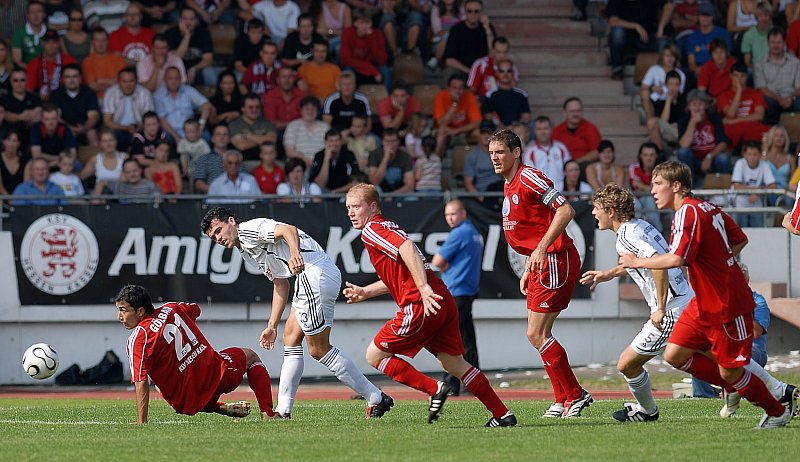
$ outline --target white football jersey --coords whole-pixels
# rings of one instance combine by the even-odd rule
[[[632,253],[641,258],[647,258],[657,254],[664,254],[669,252],[669,246],[667,241],[653,225],[641,219],[634,219],[621,225],[617,232],[616,249],[618,253]],[[669,290],[666,309],[679,315],[694,296],[693,292],[681,268],[672,268],[668,270]],[[628,273],[641,290],[652,312],[657,309],[657,295],[655,283],[651,269],[637,268],[627,268]]]
[[[274,278],[287,279],[293,276],[289,267],[290,249],[285,240],[275,240],[275,231],[276,225],[285,224],[271,219],[263,218],[259,218],[239,223],[238,232],[242,257],[251,264],[257,266],[270,280]],[[314,239],[298,228],[300,250],[306,267],[317,266],[338,272],[338,269],[322,248]]]

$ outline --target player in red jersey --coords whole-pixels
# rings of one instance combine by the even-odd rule
[[[524,272],[520,280],[520,291],[527,297],[528,319],[527,336],[530,342],[539,352],[554,390],[555,401],[542,417],[577,417],[593,400],[592,396],[580,386],[569,363],[566,351],[552,334],[552,327],[559,313],[568,307],[575,284],[579,281],[581,262],[577,250],[565,230],[574,215],[574,210],[566,199],[554,186],[552,181],[539,170],[521,164],[521,140],[510,130],[500,130],[489,139],[489,154],[496,173],[504,177],[503,226],[506,240],[517,253],[527,256]]]
[[[397,355],[413,358],[423,347],[431,352],[449,374],[460,378],[464,384],[487,408],[494,416],[487,422],[486,427],[516,426],[516,418],[500,400],[481,371],[468,363],[463,357],[464,350],[460,334],[458,312],[454,299],[444,284],[430,269],[423,255],[401,228],[381,215],[379,194],[374,186],[362,183],[352,187],[347,194],[346,205],[348,216],[354,228],[362,230],[361,238],[379,278],[376,282],[364,287],[347,282],[343,293],[349,303],[357,303],[389,292],[399,308],[394,318],[388,320],[367,348],[366,359],[371,365],[398,382],[430,395],[428,423],[440,418],[444,402],[453,389],[445,382],[438,382],[421,373]]]
[[[783,227],[791,233],[795,235],[800,235],[800,186],[797,189],[795,203],[792,210],[785,215],[782,223]]]
[[[249,384],[256,396],[262,418],[274,416],[269,374],[256,353],[251,349],[234,347],[216,352],[196,325],[195,320],[201,314],[198,304],[182,302],[169,302],[155,309],[147,291],[139,285],[125,285],[115,299],[119,321],[128,329],[133,331],[128,339],[127,350],[131,372],[131,381],[135,386],[139,424],[147,423],[149,406],[149,376],[158,387],[164,399],[180,414],[193,415],[199,412],[211,412],[234,417],[244,417],[250,413],[249,402],[226,403],[216,402],[222,393],[230,393],[240,385],[247,371]]]
[[[687,372],[698,378],[725,388],[729,392],[736,391],[752,403],[765,409],[758,428],[772,428],[784,426],[791,420],[795,410],[795,387],[787,385],[779,399],[773,395],[762,380],[747,367],[750,361],[753,332],[753,314],[755,306],[749,286],[735,258],[747,244],[747,237],[731,218],[714,204],[695,198],[691,192],[691,169],[681,162],[668,161],[654,168],[651,191],[658,207],[674,210],[670,252],[647,258],[640,258],[633,254],[622,253],[619,263],[628,268],[666,269],[688,265],[690,282],[695,292],[695,296],[678,319],[665,350],[664,359],[674,367]],[[710,351],[713,359],[706,355]]]

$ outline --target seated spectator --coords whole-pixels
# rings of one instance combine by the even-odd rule
[[[770,189],[776,187],[776,181],[766,161],[762,159],[760,144],[755,142],[746,142],[742,150],[742,158],[736,161],[731,179],[733,189],[738,191],[760,189]],[[764,227],[764,213],[735,213],[734,216],[737,223],[741,227]],[[763,194],[736,194],[735,203],[736,208],[763,207],[765,203]]]
[[[323,36],[314,31],[314,21],[310,14],[306,13],[300,15],[298,19],[298,30],[288,34],[281,50],[280,60],[282,66],[289,67],[296,70],[304,63],[311,61],[314,44],[318,42],[325,43],[327,48],[328,43]]]
[[[214,24],[232,25],[236,24],[237,17],[236,13],[230,7],[231,0],[185,0],[185,5],[195,10],[202,22],[207,25]]]
[[[354,185],[350,179],[354,173],[360,171],[357,161],[353,153],[343,146],[342,134],[337,129],[330,129],[325,133],[324,148],[314,155],[311,170],[310,179],[326,191],[332,193],[345,193]]]
[[[324,101],[330,95],[336,91],[336,85],[341,72],[339,66],[330,62],[326,61],[328,53],[328,44],[323,40],[314,40],[312,50],[312,60],[302,62],[297,71],[297,75],[299,79],[297,83],[299,88],[317,97],[320,101]]]
[[[260,19],[254,18],[247,22],[244,34],[240,34],[235,40],[233,54],[233,67],[239,78],[244,75],[251,63],[259,59],[259,55],[263,42],[270,39],[265,33],[264,23]]]
[[[800,57],[800,23],[795,20],[788,22],[789,25],[787,35],[787,46],[790,52],[796,56],[796,57]],[[800,17],[800,8],[795,8],[795,11],[797,11],[797,16]],[[793,6],[796,4],[790,4]]]
[[[772,125],[777,124],[781,112],[800,112],[800,99],[794,97],[800,88],[800,60],[785,51],[785,38],[784,31],[779,28],[773,28],[768,34],[769,53],[765,58],[756,63],[754,75],[754,85],[763,95],[767,106],[765,123]]]
[[[319,101],[314,96],[305,96],[300,103],[300,111],[301,117],[289,123],[286,127],[283,139],[284,147],[288,158],[298,158],[304,161],[307,166],[311,166],[315,155],[326,146],[325,136],[330,128],[328,124],[317,119],[320,109]]]
[[[44,0],[48,28],[55,30],[61,35],[65,33],[68,26],[69,11],[73,7],[64,0]]]
[[[711,100],[707,93],[698,89],[689,92],[686,99],[689,112],[678,123],[679,141],[678,159],[691,167],[693,178],[693,185],[699,185],[698,180],[708,172],[725,173],[730,172],[730,157],[727,152],[728,142],[722,122],[716,114],[709,114],[708,109]]]
[[[194,176],[192,171],[190,171],[190,166],[201,156],[212,151],[206,140],[202,138],[202,129],[198,121],[191,119],[187,119],[183,125],[183,130],[185,135],[177,144],[177,152],[180,158],[181,171],[188,175],[190,178]]]
[[[129,0],[90,0],[82,4],[87,26],[91,29],[97,27],[101,27],[110,33],[116,30],[122,26],[124,16],[129,4]]]
[[[662,11],[662,0],[648,0],[633,2],[622,0],[609,0],[604,13],[608,16],[609,36],[608,40],[612,70],[612,78],[622,80],[624,52],[631,49],[637,52],[648,51],[652,52],[660,50],[667,42],[663,29],[669,17],[661,17],[669,11]]]
[[[262,99],[262,103],[264,110],[264,117],[272,122],[278,131],[282,132],[286,129],[288,124],[293,121],[301,118],[301,105],[306,96],[306,92],[298,88],[294,84],[294,72],[290,67],[279,69],[277,75],[277,86],[263,95]],[[321,109],[321,105],[316,97],[312,97],[315,101],[317,118]]]
[[[126,67],[126,63],[125,59],[116,54],[108,52],[109,40],[108,33],[102,29],[96,29],[91,32],[92,40],[92,51],[83,61],[81,65],[84,83],[97,93],[99,100],[103,98],[107,89],[116,84],[119,72]]]
[[[416,162],[416,160],[425,156],[424,150],[422,146],[422,137],[428,122],[421,114],[417,113],[410,116],[408,127],[404,141],[404,145],[407,151],[412,157],[412,161]]]
[[[760,61],[767,55],[769,50],[767,34],[772,27],[772,7],[769,2],[762,1],[757,5],[755,15],[757,19],[757,24],[749,28],[743,35],[741,48],[741,52],[744,57],[744,61],[748,68],[752,69],[756,62]],[[794,53],[796,49],[792,49],[791,40],[787,38],[790,50]],[[791,29],[789,32],[791,36]]]
[[[130,147],[130,156],[138,161],[143,167],[147,167],[151,165],[155,158],[156,148],[162,141],[167,141],[166,133],[161,127],[161,123],[157,113],[149,111],[142,116],[142,128],[134,134]]]
[[[760,92],[747,86],[747,66],[742,62],[736,62],[731,69],[731,79],[734,87],[720,95],[717,104],[717,112],[722,116],[726,135],[730,142],[729,147],[733,149],[745,141],[759,142],[770,127],[762,123],[764,116],[766,105]]]
[[[195,191],[199,193],[207,193],[210,183],[220,175],[224,173],[223,162],[223,153],[227,151],[230,139],[228,126],[221,124],[214,127],[211,138],[212,144],[212,148],[209,153],[198,158],[189,170],[194,176],[190,177]]]
[[[262,193],[267,194],[276,194],[278,185],[285,181],[286,176],[284,170],[275,161],[277,157],[277,149],[274,143],[268,141],[260,145],[260,163],[252,172],[259,186]]]
[[[118,54],[124,58],[129,66],[134,66],[153,52],[152,45],[156,34],[151,28],[142,26],[143,15],[142,8],[140,4],[134,2],[128,5],[124,17],[124,23],[121,27],[110,34],[109,41],[109,50],[113,53]],[[140,83],[143,76],[139,75]],[[166,39],[162,38],[162,39],[166,45]]]
[[[201,134],[206,127],[206,123],[211,114],[211,106],[207,98],[200,93],[196,88],[186,84],[182,84],[179,69],[171,67],[166,70],[165,77],[165,86],[159,88],[154,94],[155,111],[160,117],[162,128],[176,141],[186,137],[182,126],[186,120],[193,118],[198,114]]]
[[[746,31],[757,24],[756,11],[756,7],[760,0],[736,0],[728,3],[727,13],[726,28],[731,35],[733,43],[741,43],[742,35]],[[735,51],[739,51],[737,46]]]
[[[41,157],[47,160],[49,166],[55,167],[57,163],[59,154],[66,151],[73,155],[77,155],[77,142],[71,130],[64,123],[60,122],[60,112],[57,106],[50,104],[46,104],[42,109],[42,116],[41,121],[33,125],[30,132],[30,149],[32,158],[37,158]]]
[[[301,13],[300,9],[296,3],[288,0],[263,0],[253,5],[252,10],[253,16],[263,21],[266,26],[267,32],[275,43],[282,43],[289,33],[294,32],[298,27],[298,19]]]
[[[251,63],[245,72],[239,84],[240,90],[243,94],[252,93],[261,96],[277,86],[277,71],[281,64],[277,61],[278,51],[278,47],[273,41],[266,41],[262,43],[259,55],[259,59]]]
[[[261,115],[261,100],[256,94],[249,94],[244,97],[241,110],[242,116],[229,124],[231,144],[242,153],[245,160],[257,160],[259,153],[259,146],[266,141],[277,142],[277,133],[274,125],[268,120],[264,119]]]
[[[354,153],[360,169],[365,173],[368,169],[368,163],[369,153],[374,150],[378,149],[379,146],[375,136],[370,133],[367,128],[367,119],[361,115],[354,115],[352,119],[351,125],[348,131],[347,142],[348,149]]]
[[[209,198],[207,203],[250,203],[255,200],[252,198],[211,198],[214,196],[254,196],[260,194],[260,189],[254,177],[250,174],[242,170],[243,159],[241,153],[235,150],[228,150],[223,155],[223,163],[224,173],[215,178],[209,185],[208,194]]]
[[[243,96],[238,86],[235,73],[231,71],[223,71],[220,75],[216,90],[210,101],[212,108],[211,125],[214,126],[221,123],[229,123],[241,116],[240,109],[241,109]]]
[[[684,92],[686,77],[682,70],[678,68],[680,60],[680,56],[677,48],[673,44],[668,44],[660,51],[657,63],[649,68],[642,80],[640,87],[640,94],[643,108],[648,120],[655,117],[659,117],[660,112],[653,107],[656,102],[664,102],[667,98],[666,75],[671,71],[675,71],[680,77],[680,93]]]
[[[347,68],[352,68],[356,76],[358,85],[379,83],[383,83],[387,88],[391,88],[391,70],[388,65],[383,33],[379,30],[373,28],[371,19],[364,10],[357,10],[354,14],[354,24],[343,31],[341,43],[340,66]]]
[[[352,13],[350,7],[344,3],[337,0],[324,0],[320,2],[319,14],[314,19],[310,14],[308,19],[311,24],[316,21],[316,33],[322,37],[326,37],[332,54],[335,57],[339,56],[343,31],[347,28],[352,26]]]
[[[0,194],[5,195],[10,195],[18,185],[25,181],[26,171],[29,163],[30,157],[22,148],[20,136],[15,130],[11,129],[4,133],[2,140],[2,155],[0,155]]]
[[[379,117],[383,128],[393,128],[399,130],[405,129],[411,116],[421,112],[421,104],[418,98],[409,94],[409,89],[405,82],[401,81],[396,81],[390,94],[379,102],[378,107]]]
[[[421,54],[426,51],[427,40],[429,28],[432,0],[410,0],[406,6],[407,10],[405,16],[401,22],[400,41],[402,44],[401,48],[407,52],[412,53],[417,52]]]
[[[698,11],[700,2],[697,0],[682,0],[684,1],[669,2],[664,5],[664,9],[672,8],[670,20],[670,24],[672,27],[672,34],[680,45],[682,45],[686,37],[693,31],[699,29],[699,16]],[[684,48],[679,46],[679,51]]]
[[[49,29],[42,39],[42,54],[33,59],[27,64],[27,87],[29,91],[39,94],[43,101],[47,101],[51,93],[61,86],[61,76],[64,66],[76,63],[74,58],[61,52],[60,39],[57,32]]]
[[[664,101],[657,101],[653,104],[655,112],[655,116],[649,119],[647,124],[650,141],[661,149],[665,142],[672,145],[677,144],[678,140],[678,121],[685,116],[686,108],[686,98],[682,91],[680,82],[682,81],[680,74],[673,70],[667,73],[665,85],[666,89],[666,97]]]
[[[321,196],[323,192],[319,185],[313,182],[309,182],[305,181],[306,171],[307,167],[305,162],[298,158],[291,158],[286,161],[285,165],[286,177],[286,181],[278,185],[276,193],[280,196],[298,196],[292,201],[299,202],[310,202],[312,196]]]
[[[11,91],[11,87],[10,74],[14,67],[13,57],[11,55],[11,50],[7,41],[0,37],[0,101],[8,95]],[[2,121],[0,121],[0,129],[2,129]]]
[[[390,193],[404,193],[414,191],[415,185],[413,165],[410,155],[400,147],[400,138],[396,129],[384,129],[382,140],[382,147],[370,152],[367,172],[370,183],[380,187],[383,192]]]
[[[174,22],[174,18],[178,11],[176,7],[178,2],[174,0],[139,0],[138,2],[142,5],[144,14],[143,23],[144,25],[149,26],[156,24],[164,24],[170,22]]]
[[[61,38],[61,44],[63,52],[75,58],[79,64],[91,52],[91,35],[84,30],[85,22],[82,9],[75,8],[67,12],[68,18],[68,25],[65,33]]]
[[[468,76],[467,85],[478,97],[485,97],[488,93],[497,89],[499,85],[498,76],[499,71],[498,67],[501,61],[508,61],[512,72],[510,85],[513,87],[514,83],[519,80],[518,71],[516,67],[509,59],[510,53],[510,43],[507,38],[502,36],[495,38],[492,42],[492,47],[489,54],[476,60],[472,65]]]
[[[13,191],[13,196],[65,196],[62,188],[49,180],[49,168],[46,160],[42,158],[37,158],[30,162],[31,179],[20,184]],[[65,201],[61,199],[48,198],[46,199],[15,199],[11,202],[14,206],[37,205],[64,205]]]
[[[101,133],[100,138],[100,146],[101,152],[96,155],[94,159],[90,160],[80,172],[80,176],[83,181],[95,176],[95,186],[92,194],[97,195],[113,192],[122,175],[123,167],[123,163],[127,157],[125,154],[117,150],[117,141],[113,132],[105,128]]]
[[[386,44],[385,48],[387,53],[392,56],[397,55],[401,50],[398,46],[398,17],[397,19],[398,10],[405,6],[401,4],[401,0],[381,0],[374,3],[381,8],[380,15],[376,14],[372,14],[370,10],[365,10],[368,17],[378,19],[376,25],[382,33]],[[353,17],[359,14],[359,10],[353,10]]]
[[[501,128],[510,128],[514,123],[531,124],[531,113],[527,93],[522,89],[515,87],[515,80],[513,76],[514,68],[510,60],[505,59],[497,61],[497,88],[489,91],[484,98],[481,111],[484,118],[490,118]]]
[[[494,166],[490,158],[489,151],[489,138],[493,135],[496,130],[496,126],[490,121],[484,121],[480,123],[480,137],[481,145],[479,149],[471,149],[467,155],[465,160],[463,173],[464,179],[464,189],[468,192],[502,191],[504,182],[503,178],[495,173]],[[479,197],[479,201],[483,201],[483,197]]]
[[[435,152],[436,142],[435,136],[427,136],[423,138],[421,143],[424,154],[422,157],[417,158],[415,166],[415,183],[416,191],[424,193],[441,192],[442,188],[442,162],[440,156]]]
[[[432,42],[431,59],[425,64],[430,68],[436,70],[443,61],[450,30],[454,26],[466,18],[463,6],[459,0],[441,0],[432,3],[430,18],[430,22],[432,37]]]
[[[97,94],[88,87],[82,84],[80,67],[76,64],[71,64],[64,67],[63,74],[63,85],[53,92],[49,101],[60,109],[61,117],[64,122],[78,139],[89,145],[94,146],[98,145],[99,107]]]
[[[372,115],[367,97],[356,90],[356,78],[354,73],[348,70],[341,72],[337,86],[338,91],[328,96],[324,103],[322,120],[343,133],[343,136],[347,136],[354,115],[361,115],[367,118],[367,129],[371,131],[371,117]]]
[[[581,168],[577,161],[571,160],[564,163],[564,180],[560,183],[555,183],[555,188],[563,193],[569,201],[574,202],[584,200],[590,200],[594,191],[589,184],[582,180]]]
[[[42,102],[38,95],[27,91],[27,75],[25,70],[17,68],[10,72],[11,90],[0,102],[0,106],[5,107],[4,120],[10,124],[8,128],[12,128],[20,133],[22,143],[27,146],[29,142],[29,138],[30,128],[41,119]]]
[[[492,41],[496,35],[487,15],[483,14],[483,2],[479,0],[466,0],[464,4],[465,19],[455,25],[450,29],[443,57],[445,66],[468,75],[474,62],[480,58],[488,55]]]
[[[598,150],[598,161],[588,166],[586,170],[587,180],[594,190],[598,190],[608,184],[615,184],[624,188],[627,184],[625,168],[615,163],[615,148],[612,142],[608,140],[603,140],[599,143]]]
[[[566,100],[562,106],[565,118],[563,122],[554,128],[552,136],[555,140],[562,142],[568,149],[572,158],[582,164],[592,162],[598,159],[598,154],[597,147],[602,139],[599,131],[595,125],[584,118],[582,101],[576,97],[571,97]]]
[[[123,163],[123,169],[120,181],[116,182],[114,189],[114,195],[121,196],[147,196],[149,199],[120,199],[120,204],[137,203],[148,203],[152,201],[152,197],[160,193],[160,189],[150,180],[144,177],[142,166],[134,159],[126,159]]]
[[[713,24],[714,6],[710,3],[700,3],[698,9],[699,29],[691,33],[685,40],[683,54],[686,58],[689,69],[694,72],[698,72],[701,66],[711,59],[710,49],[710,45],[713,39],[717,38],[721,40],[726,44],[727,50],[731,50],[731,40],[728,31],[720,27]]]
[[[480,109],[476,97],[465,88],[466,75],[457,73],[450,76],[448,83],[448,88],[442,90],[434,97],[433,108],[433,117],[437,127],[436,135],[437,139],[437,153],[443,155],[448,146],[453,146],[457,144],[467,144],[477,142],[479,136],[478,129],[481,119]]]
[[[651,193],[652,172],[656,165],[662,162],[659,148],[653,143],[649,142],[645,142],[639,147],[639,151],[637,157],[637,161],[628,166],[627,175],[629,183],[629,187],[634,191],[637,209],[644,209],[649,211],[642,215],[647,221],[660,231],[664,230],[661,220],[661,214],[658,213],[655,200]]]
[[[564,164],[572,158],[569,151],[563,143],[552,139],[552,123],[548,116],[539,116],[534,122],[534,140],[526,146],[521,159],[523,164],[529,166],[536,168],[543,173],[555,183],[563,182],[564,174]]]
[[[187,84],[187,76],[182,59],[172,52],[170,52],[166,38],[163,34],[156,34],[152,40],[152,53],[146,55],[138,60],[136,66],[138,82],[151,92],[155,92],[157,89],[165,84],[164,77],[167,69],[171,67],[178,69],[183,84]]]
[[[76,158],[72,153],[66,152],[59,153],[57,164],[58,170],[50,174],[49,181],[59,186],[67,197],[75,197],[82,196],[86,193],[81,180],[75,171]]]
[[[732,67],[736,61],[729,54],[725,42],[719,39],[713,39],[710,45],[712,58],[701,67],[698,73],[698,83],[697,88],[708,93],[712,100],[712,105],[715,105],[718,97],[732,88],[732,83],[730,73]]]
[[[511,125],[511,130],[519,137],[521,144],[521,151],[524,152],[527,146],[530,141],[530,129],[529,124],[524,124],[517,122]]]
[[[135,71],[130,67],[120,70],[117,76],[117,84],[111,87],[106,92],[102,103],[103,117],[103,124],[105,128],[111,129],[117,138],[120,149],[127,150],[134,134],[141,128],[142,117],[146,112],[154,110],[153,96],[146,88],[137,84]]]
[[[209,86],[215,86],[218,78],[217,72],[213,65],[213,44],[208,28],[198,22],[196,12],[185,5],[181,10],[178,24],[165,32],[169,48],[176,55],[182,59],[186,70],[188,84],[201,84]]]
[[[762,149],[766,154],[764,159],[772,172],[775,179],[777,188],[785,189],[789,189],[789,181],[797,166],[795,154],[789,154],[789,136],[784,127],[777,125],[770,128],[765,137]]]
[[[41,54],[42,50],[42,38],[47,31],[47,27],[45,22],[46,16],[45,6],[40,2],[36,1],[32,1],[28,3],[26,10],[26,20],[25,24],[13,32],[11,38],[12,52],[14,63],[23,70],[29,62],[35,57]]]
[[[156,185],[162,194],[181,194],[183,187],[182,176],[180,170],[176,164],[169,161],[171,146],[166,140],[161,140],[157,145],[155,149],[155,156],[150,165],[145,170],[145,177]]]

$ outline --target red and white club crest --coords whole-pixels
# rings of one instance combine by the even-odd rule
[[[22,269],[31,283],[43,292],[53,295],[67,295],[76,292],[89,283],[98,268],[99,250],[95,235],[83,222],[71,216],[62,214],[50,214],[42,217],[32,223],[24,235],[19,253]]]

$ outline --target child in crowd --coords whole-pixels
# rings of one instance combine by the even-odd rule
[[[177,151],[180,157],[181,169],[184,174],[188,174],[189,179],[194,177],[193,173],[190,169],[196,159],[205,154],[209,153],[211,150],[207,142],[202,138],[202,134],[197,120],[193,119],[188,119],[183,125],[185,137],[178,142]]]
[[[423,159],[421,158],[427,157],[422,145],[422,135],[426,127],[426,120],[419,114],[414,114],[409,118],[408,125],[408,130],[405,136],[405,144],[406,150],[412,158],[412,160]]]
[[[48,180],[59,186],[63,191],[65,196],[70,197],[75,197],[85,195],[85,190],[79,176],[74,172],[75,162],[75,155],[66,151],[59,154],[57,163],[58,171],[51,174]]]
[[[368,163],[369,153],[379,147],[375,137],[371,136],[367,129],[367,119],[362,115],[353,115],[347,145],[348,149],[354,153],[360,169],[366,172],[368,169]]]
[[[425,137],[420,141],[420,146],[423,150],[423,156],[417,159],[415,168],[416,192],[440,192],[442,189],[442,162],[440,156],[435,152],[436,144],[436,138],[430,135]]]
[[[169,161],[171,146],[166,140],[163,140],[156,145],[154,161],[145,170],[145,177],[153,182],[160,189],[163,194],[181,194],[183,185],[180,171],[177,165]]]
[[[761,159],[761,149],[759,144],[754,142],[745,142],[742,152],[742,158],[735,163],[731,180],[734,190],[743,190],[775,188],[776,182],[771,170],[765,161]],[[734,213],[737,224],[741,227],[761,227],[764,223],[763,213]],[[736,194],[735,199],[735,207],[760,207],[764,206],[763,196],[759,194]]]
[[[261,144],[260,149],[260,158],[261,162],[252,172],[263,194],[275,194],[279,184],[283,183],[286,178],[284,170],[275,162],[277,155],[276,147],[273,142],[268,141]]]

